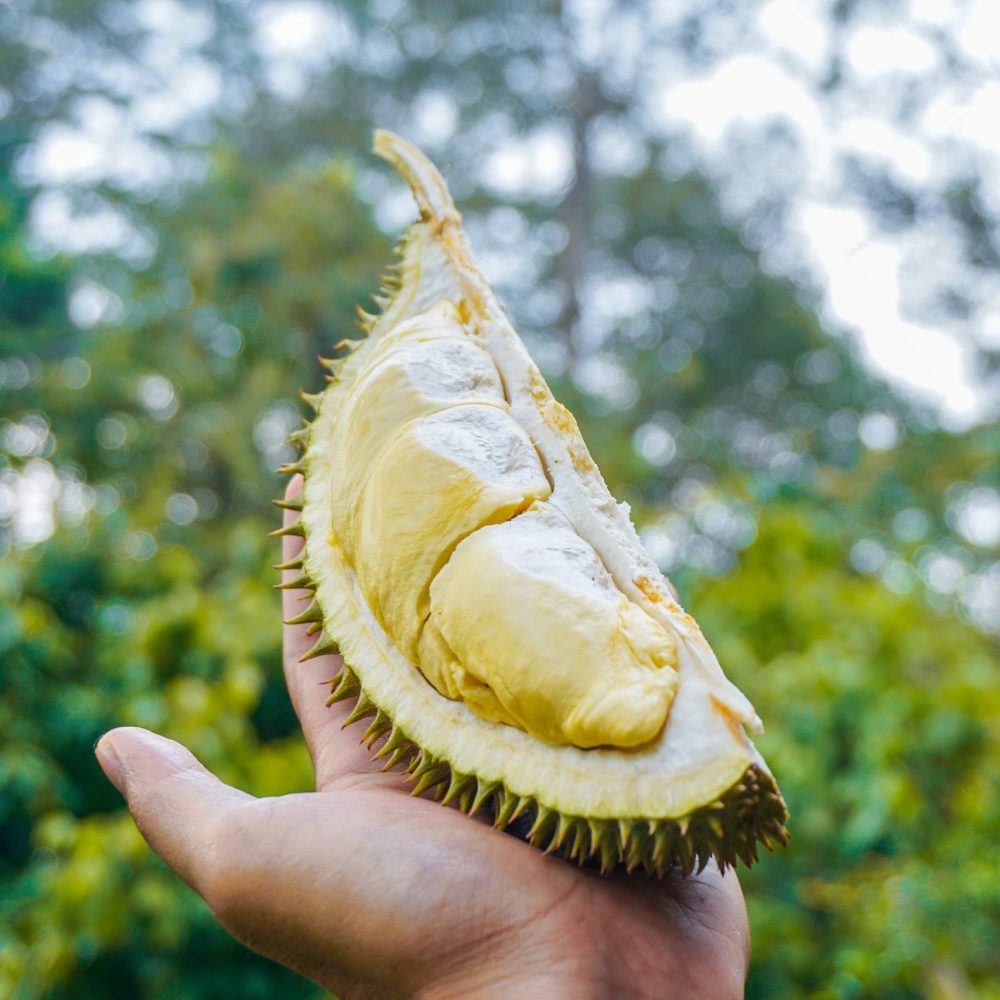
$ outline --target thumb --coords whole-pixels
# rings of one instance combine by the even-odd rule
[[[202,892],[213,868],[212,859],[217,843],[217,832],[233,810],[254,799],[248,795],[223,783],[210,772],[181,744],[139,728],[125,727],[109,731],[96,743],[95,752],[104,773],[122,794],[140,831],[152,849],[196,891]]]

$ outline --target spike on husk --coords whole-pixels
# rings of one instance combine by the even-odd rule
[[[285,620],[285,625],[318,624],[322,622],[322,611],[318,603],[314,599],[305,610],[293,617]]]
[[[283,537],[290,536],[305,537],[304,527],[299,521],[293,523],[271,532],[271,537]],[[294,474],[297,469],[290,472],[286,466],[283,470],[287,474]]]
[[[339,646],[337,642],[325,632],[321,632],[319,640],[301,658],[302,662],[312,659],[327,655],[335,654],[339,652]]]

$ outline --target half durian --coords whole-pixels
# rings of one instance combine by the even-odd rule
[[[673,867],[689,874],[714,858],[721,867],[756,861],[758,844],[786,843],[786,810],[774,779],[744,730],[760,731],[760,722],[748,700],[725,676],[694,619],[683,611],[634,530],[627,509],[612,498],[570,412],[556,401],[471,256],[459,215],[439,172],[417,148],[389,132],[378,131],[373,146],[409,183],[421,213],[402,241],[376,316],[361,315],[366,339],[343,344],[323,393],[307,397],[316,418],[293,437],[303,456],[283,471],[304,474],[300,519],[285,531],[305,536],[300,576],[286,586],[311,590],[314,600],[294,622],[307,623],[319,639],[306,658],[339,650],[345,665],[332,683],[330,702],[357,699],[347,722],[369,719],[363,739],[387,767],[404,766],[418,793],[430,793],[471,813],[485,810],[499,829],[515,823],[533,845],[608,871],[619,865],[660,874]]]

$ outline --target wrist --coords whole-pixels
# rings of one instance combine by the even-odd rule
[[[415,995],[422,1000],[504,1000],[514,995],[521,1000],[532,1000],[536,997],[548,1000],[597,1000],[608,996],[607,990],[595,990],[592,985],[555,974],[548,973],[526,974],[522,971],[516,974],[506,974],[496,970],[482,977],[458,981],[442,981],[420,991]]]
[[[415,994],[423,1000],[502,1000],[513,996],[530,1000],[536,997],[554,1000],[600,1000],[619,992],[614,988],[609,991],[607,982],[601,987],[603,963],[598,961],[600,949],[580,939],[576,928],[562,928],[553,932],[552,926],[545,926],[545,933],[519,931],[515,936],[503,936],[465,954],[460,961],[439,975]]]
[[[632,1000],[657,1000],[668,994],[673,1000],[741,1000],[744,996],[746,961],[744,953],[728,955],[721,947],[707,966],[693,964],[667,947],[643,947],[651,942],[634,942],[635,947],[609,951],[600,943],[565,940],[558,954],[540,954],[529,946],[516,956],[499,955],[483,956],[476,963],[467,963],[416,992],[421,1000],[503,1000],[511,996],[532,1000],[536,997],[548,1000],[606,1000],[610,997],[627,997]]]

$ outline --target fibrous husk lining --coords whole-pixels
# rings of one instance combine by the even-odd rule
[[[772,775],[753,763],[723,795],[682,818],[645,817],[622,819],[565,815],[534,796],[518,796],[499,783],[458,771],[449,762],[430,753],[411,738],[367,695],[354,671],[347,663],[331,681],[328,705],[354,698],[356,703],[343,725],[368,720],[362,740],[387,770],[400,766],[413,785],[412,795],[428,794],[446,805],[454,804],[470,815],[485,809],[497,829],[513,831],[540,849],[607,872],[618,866],[657,875],[676,869],[685,875],[701,870],[713,858],[722,870],[741,860],[749,867],[758,859],[757,845],[787,844],[788,835],[784,825],[788,813]],[[322,611],[314,596],[310,604],[287,624],[306,624],[319,638],[302,660],[338,652],[338,642],[324,630]],[[314,583],[304,572],[302,558],[281,564],[278,568],[302,573],[278,587],[316,592]],[[309,425],[292,435],[291,442],[305,451]],[[299,521],[278,530],[274,535],[305,535]],[[282,467],[286,474],[305,473],[301,460]],[[293,512],[302,509],[299,501],[278,501],[278,505]],[[330,382],[336,379],[337,361],[323,362],[331,371]],[[302,395],[316,409],[320,397]]]

